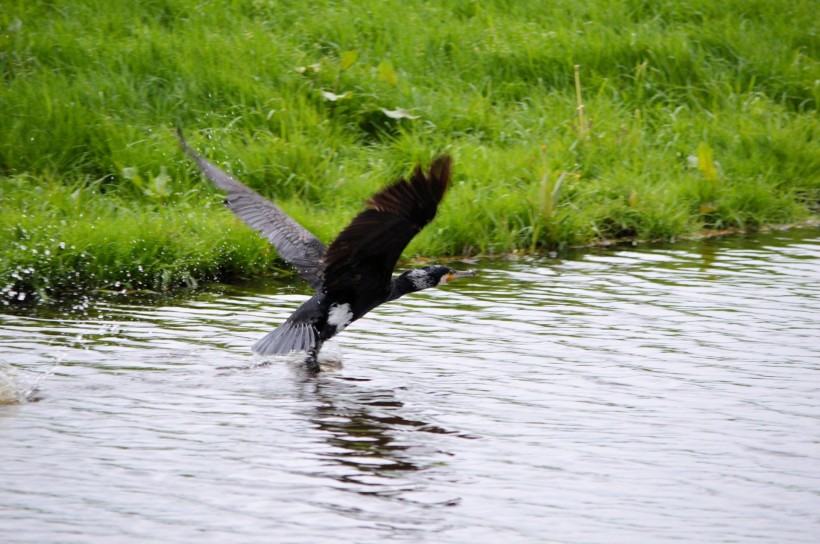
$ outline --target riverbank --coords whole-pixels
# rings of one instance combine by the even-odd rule
[[[341,2],[305,14],[301,8],[250,1],[209,8],[181,0],[157,3],[64,2],[60,8],[25,2],[0,15],[0,66],[6,82],[0,92],[0,298],[6,302],[59,297],[68,292],[161,290],[208,281],[277,273],[281,268],[267,244],[220,206],[220,199],[179,151],[172,132],[177,123],[187,128],[192,145],[281,206],[321,238],[329,242],[375,190],[438,153],[450,152],[455,158],[454,183],[434,223],[411,244],[405,257],[494,254],[518,251],[552,251],[615,240],[671,240],[709,230],[749,230],[815,218],[820,200],[820,142],[817,119],[818,46],[811,2],[657,2],[650,8],[632,3],[536,6],[498,2]]]

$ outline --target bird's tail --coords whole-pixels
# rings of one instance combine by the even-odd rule
[[[252,347],[253,351],[263,356],[279,354],[285,354],[296,351],[309,351],[318,345],[319,334],[315,327],[309,323],[292,321],[288,320],[255,343]]]

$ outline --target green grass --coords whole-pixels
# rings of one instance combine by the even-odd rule
[[[0,300],[47,298],[90,289],[167,289],[208,280],[272,273],[280,268],[263,240],[236,222],[178,149],[172,127],[185,126],[193,146],[282,206],[327,242],[360,208],[362,200],[398,175],[444,151],[455,155],[455,182],[435,222],[410,244],[406,257],[553,250],[612,238],[671,239],[707,228],[744,228],[799,221],[817,212],[820,195],[820,144],[816,109],[820,96],[819,35],[815,4],[807,0],[518,2],[510,0],[394,1],[372,0],[303,3],[265,0],[156,0],[140,2],[3,0],[0,21]],[[578,122],[574,66],[578,64],[587,127]],[[397,120],[384,112],[411,114]]]

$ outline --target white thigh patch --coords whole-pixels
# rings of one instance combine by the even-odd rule
[[[335,304],[330,307],[328,318],[328,323],[336,327],[338,333],[343,330],[350,324],[353,317],[353,315],[349,304],[345,303],[341,304]]]

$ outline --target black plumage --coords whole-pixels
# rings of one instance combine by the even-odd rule
[[[208,179],[228,194],[224,204],[243,221],[270,241],[282,259],[290,263],[317,293],[297,309],[283,324],[257,342],[252,349],[262,355],[284,354],[294,351],[306,351],[308,370],[319,371],[317,357],[323,343],[380,304],[412,292],[442,284],[459,277],[474,275],[473,271],[459,272],[445,266],[432,266],[410,270],[392,279],[393,270],[405,247],[435,216],[438,206],[446,191],[451,177],[451,160],[449,156],[435,158],[427,174],[418,166],[409,179],[400,179],[379,192],[366,202],[365,210],[358,214],[327,248],[312,234],[276,206],[193,151],[178,129],[179,140],[186,153],[191,156]]]

